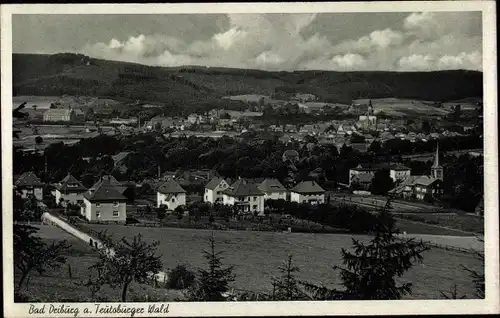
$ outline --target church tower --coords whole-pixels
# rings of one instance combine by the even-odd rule
[[[431,171],[431,177],[436,179],[443,180],[443,167],[440,165],[439,160],[439,144],[437,144],[436,152],[433,165],[432,164]]]
[[[370,98],[369,103],[367,113],[368,118],[369,116],[373,116],[374,115],[374,111],[371,99]]]

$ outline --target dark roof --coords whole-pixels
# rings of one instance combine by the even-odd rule
[[[405,166],[401,164],[395,164],[379,163],[375,163],[373,164],[360,164],[355,168],[351,169],[351,170],[362,171],[369,171],[385,169],[396,170],[410,170],[410,168]]]
[[[277,192],[281,192],[286,191],[286,188],[276,179],[272,179],[268,178],[263,181],[258,185],[258,189],[266,193]]]
[[[249,183],[245,180],[243,179],[239,179],[223,192],[224,194],[235,197],[240,196],[260,196],[265,194],[262,191],[258,189],[257,185],[253,183]]]
[[[302,181],[294,187],[292,188],[291,192],[302,193],[324,193],[325,191],[321,186],[314,181]]]
[[[360,183],[367,183],[371,182],[374,176],[370,174],[357,174],[359,175],[354,175],[351,181],[352,182],[356,182],[356,181]]]
[[[421,176],[415,180],[413,184],[418,185],[428,186],[439,180],[439,179],[434,178],[429,176]]]
[[[39,178],[32,172],[26,172],[21,175],[16,181],[15,185],[18,186],[43,186],[43,184]]]
[[[223,178],[215,177],[214,176],[205,186],[205,188],[213,190],[214,189],[224,180]]]
[[[83,195],[88,200],[92,202],[99,201],[126,201],[127,199],[120,191],[109,179],[102,179],[89,189],[90,190]]]
[[[78,180],[73,176],[69,173],[56,187],[60,192],[75,191],[82,192],[87,190],[87,188]]]
[[[170,193],[186,193],[186,189],[185,191],[177,182],[172,179],[169,179],[160,186],[157,191],[161,193],[167,194]]]
[[[115,165],[118,164],[126,158],[131,152],[120,152],[117,154],[112,156],[113,162],[114,160]]]

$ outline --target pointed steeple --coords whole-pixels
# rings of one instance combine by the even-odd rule
[[[440,165],[439,160],[439,144],[437,144],[435,158],[434,157],[434,162],[431,168],[431,177],[436,179],[443,180],[444,170],[442,166]]]
[[[432,166],[432,168],[439,168],[443,167],[439,164],[439,142],[437,142],[436,152],[435,155],[434,162]]]

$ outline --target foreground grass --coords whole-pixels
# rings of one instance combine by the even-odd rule
[[[298,274],[298,278],[319,284],[323,283],[329,286],[339,286],[340,280],[337,273],[331,269],[335,265],[341,265],[341,248],[350,248],[352,238],[366,240],[367,236],[359,235],[290,233],[236,231],[214,231],[217,249],[224,252],[224,262],[228,265],[235,265],[236,280],[233,285],[235,288],[254,291],[268,291],[272,289],[271,277],[278,274],[276,269],[289,254],[293,254],[296,264],[301,270]],[[417,265],[403,277],[402,281],[413,283],[413,294],[408,299],[431,299],[440,298],[439,290],[447,290],[456,283],[459,292],[473,298],[474,286],[468,274],[460,268],[460,263],[479,270],[483,265],[471,255],[463,253],[433,249],[424,254],[424,262]],[[213,232],[209,230],[200,230],[165,228],[140,228],[111,225],[88,225],[97,232],[105,230],[117,237],[132,237],[140,232],[146,241],[160,240],[159,251],[163,258],[164,268],[172,268],[179,264],[188,264],[193,268],[206,266],[201,251],[208,248],[208,240]]]
[[[51,270],[42,276],[37,273],[33,273],[28,286],[23,288],[22,293],[26,295],[34,302],[70,302],[79,301],[84,302],[92,301],[90,291],[85,287],[76,285],[81,281],[88,280],[89,272],[88,267],[94,264],[98,259],[96,251],[82,241],[62,230],[54,226],[44,225],[36,226],[40,228],[38,235],[49,243],[54,240],[67,240],[72,246],[66,256],[67,260],[66,264],[56,270]],[[149,285],[141,285],[133,283],[130,288],[128,297],[129,301],[173,301],[178,298],[182,298],[182,293],[178,291],[161,288],[155,288]],[[111,301],[120,302],[121,291],[106,287],[98,293],[100,297],[99,301]],[[68,263],[71,267],[72,277],[69,277]]]
[[[299,279],[321,284],[340,287],[338,273],[332,270],[333,265],[341,265],[340,252],[342,248],[350,248],[352,238],[367,240],[366,236],[360,235],[285,233],[236,231],[214,231],[218,251],[224,251],[224,264],[235,265],[236,280],[231,287],[238,289],[257,291],[271,291],[271,277],[278,274],[276,270],[289,253],[294,254],[294,260],[301,270],[298,274]],[[29,288],[22,291],[36,301],[91,301],[89,290],[74,284],[89,277],[88,267],[97,260],[96,252],[86,244],[58,228],[50,226],[40,226],[39,235],[47,241],[65,239],[71,243],[72,247],[67,257],[72,269],[72,278],[69,278],[68,265],[42,276],[35,273],[29,283]],[[406,299],[440,299],[440,290],[446,291],[456,283],[459,292],[473,298],[474,287],[468,275],[459,266],[463,264],[475,269],[480,269],[483,265],[471,255],[437,249],[425,252],[423,264],[418,264],[402,278],[402,282],[413,282],[413,294]],[[99,231],[106,230],[117,238],[128,237],[141,233],[146,241],[160,240],[159,250],[165,269],[170,269],[179,264],[187,264],[192,269],[206,266],[201,251],[208,248],[208,240],[213,232],[209,230],[201,230],[162,228],[139,228],[111,225],[88,225],[93,229]],[[172,290],[145,285],[133,284],[130,291],[129,301],[172,301],[183,298],[180,291]],[[120,301],[120,291],[105,287],[99,294],[101,301]]]

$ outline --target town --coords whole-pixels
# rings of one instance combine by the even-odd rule
[[[46,54],[35,46],[12,53],[12,170],[12,202],[13,256],[7,265],[13,268],[13,298],[16,303],[41,303],[31,308],[53,308],[42,303],[92,302],[99,312],[132,314],[133,310],[176,314],[176,302],[461,299],[485,299],[485,200],[490,198],[484,179],[490,154],[484,146],[490,137],[485,126],[493,104],[483,97],[483,76],[476,52],[454,58],[444,54],[419,61],[419,40],[429,40],[411,28],[426,18],[438,25],[446,18],[410,13],[395,17],[397,31],[372,29],[346,43],[323,35],[339,27],[320,27],[321,21],[338,21],[343,15],[329,13],[286,15],[257,14],[254,18],[221,14],[202,21],[200,15],[155,14],[155,22],[171,21],[155,35],[137,33],[124,41],[117,34],[107,40],[95,38],[111,15],[125,29],[126,22],[143,32],[135,20],[112,14],[99,20],[94,15],[82,15],[81,31],[66,38],[80,39],[86,49],[76,50],[61,44]],[[52,32],[28,14],[15,30],[18,34],[30,20],[34,32]],[[44,22],[66,34],[65,22],[56,18]],[[182,39],[167,34],[175,26],[184,26]],[[380,25],[391,22],[390,13],[377,13]],[[159,303],[135,308],[127,303]],[[201,38],[188,40],[190,28]],[[267,31],[281,34],[267,38]],[[287,39],[277,47],[273,46],[282,38]]]

